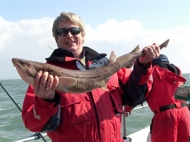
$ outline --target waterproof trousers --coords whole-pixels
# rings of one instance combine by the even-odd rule
[[[155,114],[152,121],[151,140],[151,142],[190,142],[189,140],[190,136],[190,113],[187,107],[180,107],[182,108],[177,108],[171,109],[161,112]]]

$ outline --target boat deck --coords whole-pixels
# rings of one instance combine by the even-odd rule
[[[127,137],[131,138],[132,141],[131,142],[151,142],[149,131],[150,131],[150,127],[146,127],[146,128],[140,130],[127,136]],[[126,140],[125,141],[125,142],[129,142],[131,141],[128,139]]]

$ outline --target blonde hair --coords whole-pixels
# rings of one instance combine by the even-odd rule
[[[85,34],[85,31],[84,24],[81,18],[75,14],[70,12],[61,12],[60,14],[54,21],[52,29],[53,36],[57,41],[58,36],[56,32],[58,30],[59,22],[62,21],[69,21],[77,25],[81,30],[81,34],[84,38]]]

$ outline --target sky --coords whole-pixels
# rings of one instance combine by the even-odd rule
[[[161,54],[164,54],[168,56],[170,62],[178,66],[182,71],[182,73],[190,73],[190,61],[189,46],[188,42],[190,39],[190,0],[77,0],[0,0],[0,80],[7,79],[21,79],[12,63],[11,58],[18,58],[41,62],[45,62],[45,58],[49,57],[53,50],[57,48],[56,44],[51,31],[54,19],[63,11],[76,13],[78,15],[82,18],[85,24],[86,33],[84,46],[88,46],[101,53],[107,53],[107,58],[113,50],[117,57],[132,51],[138,44],[141,49],[148,45],[155,43],[159,45],[169,38],[170,40],[168,47],[161,50]]]

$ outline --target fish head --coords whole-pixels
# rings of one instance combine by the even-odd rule
[[[31,85],[33,85],[34,79],[36,75],[39,70],[38,67],[37,69],[33,62],[27,60],[16,58],[12,58],[12,62],[14,66],[15,66],[18,73],[22,79],[26,82]]]

